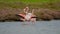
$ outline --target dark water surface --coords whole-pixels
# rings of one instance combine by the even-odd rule
[[[0,34],[60,34],[60,20],[54,20],[50,21],[38,21],[34,23],[36,24],[32,24],[32,22],[0,22]]]

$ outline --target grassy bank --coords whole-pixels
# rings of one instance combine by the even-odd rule
[[[15,21],[20,19],[15,15],[20,13],[23,12],[23,8],[25,8],[27,6],[31,9],[29,10],[34,9],[35,9],[35,14],[39,17],[36,19],[40,20],[39,19],[45,20],[56,19],[60,19],[60,0],[0,0],[0,21],[7,21],[5,20],[11,21]]]
[[[60,0],[0,0],[0,4],[3,3],[9,4],[7,5],[10,7],[14,7],[15,5],[15,8],[23,7],[28,6],[32,8],[43,8],[56,9],[60,9]]]

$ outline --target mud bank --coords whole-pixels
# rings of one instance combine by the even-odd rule
[[[5,8],[0,9],[0,21],[19,21],[19,17],[17,16],[16,15],[16,14],[23,13],[23,9],[17,8],[9,8],[5,7]],[[35,10],[34,14],[38,17],[37,20],[49,20],[56,19],[60,19],[60,10],[56,10],[46,9],[41,8],[39,9],[35,9]]]

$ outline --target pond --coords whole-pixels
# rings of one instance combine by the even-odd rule
[[[49,21],[38,21],[34,23],[36,24],[32,24],[32,22],[0,22],[0,34],[60,34],[60,20],[53,20]]]

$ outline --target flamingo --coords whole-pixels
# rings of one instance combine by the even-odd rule
[[[27,7],[24,9],[24,13],[26,14],[17,14],[23,18],[20,18],[20,20],[25,21],[30,21],[35,22],[36,20],[36,15],[32,14],[34,13],[34,8],[31,13],[27,12],[29,11],[29,7]]]

